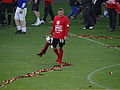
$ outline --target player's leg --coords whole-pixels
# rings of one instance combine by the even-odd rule
[[[19,15],[20,17],[20,21],[22,29],[22,33],[25,34],[26,32],[26,22],[25,18],[27,13],[27,8],[24,8],[23,12],[19,14],[21,15]]]
[[[89,7],[88,9],[86,5],[84,8],[85,8],[84,14],[85,22],[85,27],[82,29],[90,29],[91,23],[93,23],[92,18],[90,15],[91,9]]]
[[[54,13],[51,5],[49,5],[49,13],[51,17],[52,22],[54,19]]]
[[[45,5],[46,4],[44,8],[44,14],[43,23],[47,22],[46,21],[46,19],[49,13],[49,9],[48,5],[49,7],[49,2],[46,1]]]
[[[26,21],[24,20],[22,21],[20,21],[22,29],[22,33],[24,33],[25,35],[26,31]]]
[[[2,6],[1,8],[2,4],[1,2],[0,4],[0,26],[2,26],[2,14],[1,16],[2,10]]]
[[[19,12],[19,8],[17,8],[15,14],[14,18],[16,26],[17,26],[17,30],[16,33],[21,33],[22,29],[20,21]]]
[[[7,4],[3,3],[1,5],[1,23],[2,25],[5,24],[6,21],[4,20],[6,20],[5,15],[6,5]]]
[[[72,10],[68,16],[69,19],[72,15],[73,15],[75,11],[74,10],[74,6],[71,6],[71,10]]]
[[[36,17],[37,18],[35,23],[31,25],[36,26],[37,26],[41,24],[43,22],[39,20],[41,19],[39,18],[40,16],[40,12],[38,11],[33,11]]]
[[[13,4],[11,3],[7,5],[9,6],[7,8],[8,16],[8,26],[12,25],[11,24],[12,17],[13,9]]]
[[[40,2],[36,2],[38,3],[34,3],[32,7],[32,9],[36,18],[37,19],[35,23],[33,24],[31,24],[36,26],[41,24],[40,18],[39,5]]]
[[[59,59],[58,64],[62,64],[62,60],[63,54],[63,49],[61,47],[59,50],[60,54],[59,52]]]
[[[59,39],[57,39],[53,38],[53,44],[52,42],[54,54],[55,53],[57,56],[56,62],[60,61],[59,60],[59,53],[57,47],[58,42],[59,44]]]
[[[15,23],[17,27],[17,31],[16,32],[17,34],[22,32],[22,29],[21,24],[19,20],[15,19]]]
[[[78,15],[78,9],[76,5],[74,8],[75,15],[74,13],[74,18],[75,20]]]
[[[65,40],[64,39],[60,39],[59,46],[60,47],[59,52],[59,59],[58,64],[62,64],[62,60],[64,52],[63,47],[65,44]]]
[[[40,12],[38,11],[33,10],[34,13],[37,19],[36,22],[40,22],[40,17],[39,19],[40,15]]]

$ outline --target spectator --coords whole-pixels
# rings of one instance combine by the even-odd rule
[[[96,2],[94,2],[94,6],[96,15],[96,19],[99,20],[99,15],[101,15],[101,8],[102,0],[96,0]]]
[[[53,0],[44,0],[44,17],[42,21],[43,24],[44,22],[45,24],[46,20],[47,17],[49,13],[51,17],[51,19],[52,21],[50,23],[53,21],[54,17],[54,15],[52,7]]]
[[[2,26],[1,22],[2,22],[1,18],[2,20],[1,16],[2,17],[1,15],[2,11],[1,7],[2,9],[1,5],[2,6],[1,0],[0,1],[0,28]]]
[[[110,30],[111,32],[116,30],[116,17],[117,13],[115,9],[115,4],[118,3],[118,0],[107,0],[106,3],[108,5],[106,5],[108,12],[109,18],[109,22]]]
[[[14,0],[14,5],[13,3],[14,10],[14,14],[15,12],[18,4],[18,0]]]
[[[18,0],[18,5],[15,13],[15,17],[14,17],[17,28],[17,29],[16,33],[19,34],[25,34],[26,32],[26,22],[25,17],[27,13],[27,7],[26,6],[27,0]]]
[[[32,23],[33,26],[37,26],[41,24],[42,22],[40,20],[40,14],[39,9],[39,5],[41,1],[42,0],[33,0],[32,3],[32,9],[34,13],[37,20],[36,21],[33,25]]]
[[[8,18],[7,23],[10,28],[11,24],[12,17],[13,9],[13,0],[1,0],[2,3],[1,8],[2,10],[1,15],[2,19],[1,20],[1,24],[4,24],[5,22],[5,12],[7,8],[8,17],[7,20]]]
[[[109,17],[108,12],[106,7],[106,3],[105,2],[107,1],[103,0],[103,17]]]
[[[68,16],[69,19],[73,14],[74,16],[74,18],[75,20],[78,14],[78,10],[77,3],[78,5],[78,0],[69,0],[69,4],[72,10]]]
[[[81,0],[78,0],[77,4],[78,10],[78,14],[80,14],[82,12],[83,8]]]
[[[83,10],[83,12],[84,16],[83,14],[84,18],[85,22],[84,20],[85,24],[85,27],[82,29],[92,29],[94,26],[96,22],[96,15],[94,9],[95,11],[94,6],[94,2],[91,1],[93,0],[82,0]]]

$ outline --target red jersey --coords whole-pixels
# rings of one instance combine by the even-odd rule
[[[2,3],[13,3],[13,0],[1,0]]]
[[[52,29],[50,33],[51,36],[54,32],[54,38],[59,39],[64,39],[64,37],[68,35],[69,25],[70,24],[68,18],[65,16],[62,17],[56,16],[55,15],[54,20],[52,24]]]
[[[44,0],[44,7],[46,4],[46,2],[50,2],[49,3],[52,7],[53,0]]]
[[[118,0],[108,0],[106,1],[107,5],[107,8],[116,8],[117,6]]]

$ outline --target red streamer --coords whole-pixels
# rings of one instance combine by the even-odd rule
[[[109,48],[120,47],[120,45],[118,46],[106,46]]]
[[[3,86],[12,82],[18,79],[29,77],[35,76],[38,75],[45,75],[43,74],[38,74],[42,72],[55,71],[61,71],[61,68],[64,66],[70,66],[71,64],[72,63],[68,63],[64,62],[64,63],[60,65],[56,65],[49,69],[44,69],[35,71],[31,73],[29,73],[25,75],[18,76],[14,78],[9,79],[5,81],[6,80],[0,81],[4,83],[0,85],[0,87],[4,87]]]
[[[72,36],[67,36],[71,38],[74,37],[82,36],[79,38],[84,38],[97,39],[120,39],[120,37],[111,37],[99,36],[95,37],[91,35],[76,35]]]

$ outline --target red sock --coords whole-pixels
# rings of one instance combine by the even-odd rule
[[[60,61],[59,60],[59,54],[58,49],[53,49],[53,50],[57,56],[58,58],[57,57],[56,62]]]
[[[59,57],[59,61],[58,64],[62,64],[62,60],[63,54],[63,49],[60,49]]]

